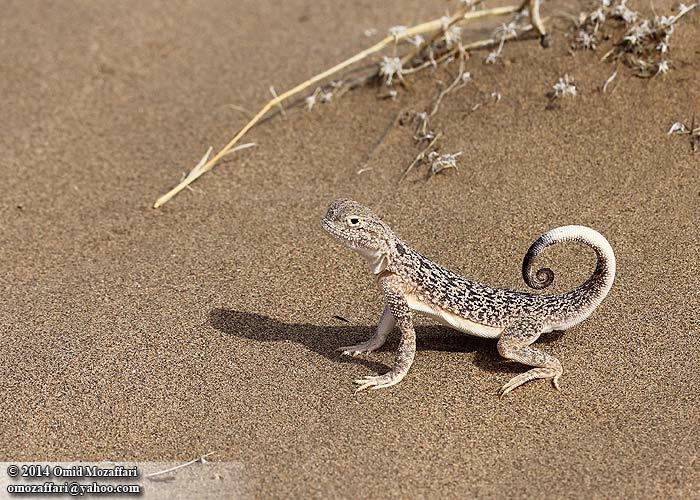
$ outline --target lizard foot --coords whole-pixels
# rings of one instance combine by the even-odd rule
[[[364,353],[368,353],[378,349],[382,345],[377,345],[373,343],[368,341],[356,345],[350,346],[341,347],[335,350],[340,351],[345,355],[352,356],[357,356]]]
[[[379,376],[365,376],[364,378],[356,380],[354,382],[360,386],[355,391],[356,393],[371,387],[373,389],[378,389],[392,386],[400,382],[403,378],[403,374],[397,374],[393,372],[388,372],[387,374]]]
[[[551,378],[554,387],[560,391],[559,380],[563,372],[562,368],[557,369],[553,368],[534,368],[513,378],[500,389],[500,397],[504,396],[518,387],[532,380],[539,379],[546,379]]]

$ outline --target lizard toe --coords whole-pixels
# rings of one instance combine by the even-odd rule
[[[367,388],[378,389],[389,387],[394,385],[401,381],[402,377],[390,372],[386,374],[377,376],[367,376],[361,379],[355,380],[356,384],[360,385],[355,392],[358,392]]]
[[[551,378],[554,386],[557,390],[560,390],[558,381],[563,372],[560,370],[553,368],[535,368],[514,377],[501,388],[500,393],[500,397],[504,396],[518,387],[532,380]]]
[[[363,343],[351,346],[340,347],[335,350],[340,351],[343,355],[356,356],[365,353],[373,352],[376,348],[372,345],[367,343]]]

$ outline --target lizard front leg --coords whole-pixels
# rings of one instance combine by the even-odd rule
[[[356,356],[362,353],[366,353],[374,351],[382,347],[385,342],[388,335],[396,325],[396,320],[392,314],[389,305],[386,305],[380,319],[379,324],[374,335],[368,340],[359,344],[351,346],[341,347],[336,350],[341,351],[344,355]]]
[[[513,378],[500,389],[500,396],[505,395],[526,382],[537,379],[551,379],[555,389],[560,390],[558,381],[563,372],[562,364],[558,359],[530,346],[540,335],[542,331],[542,326],[538,321],[528,318],[521,318],[516,320],[503,331],[497,345],[499,353],[504,357],[523,364],[536,367]]]
[[[392,386],[398,383],[404,378],[411,366],[415,356],[416,346],[415,332],[412,319],[412,314],[404,295],[404,286],[400,279],[393,274],[381,279],[381,284],[386,300],[386,307],[400,329],[401,337],[394,365],[391,371],[381,376],[367,376],[354,382],[360,385],[355,391],[359,392],[370,387],[376,389]]]

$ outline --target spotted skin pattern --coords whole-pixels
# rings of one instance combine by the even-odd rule
[[[401,338],[394,365],[390,372],[379,376],[368,376],[355,381],[358,385],[357,391],[387,387],[397,384],[405,377],[414,359],[416,349],[413,313],[422,313],[464,333],[496,339],[500,356],[535,368],[513,378],[500,389],[501,397],[530,380],[550,379],[557,390],[563,369],[559,360],[531,346],[542,333],[570,328],[588,318],[609,292],[615,277],[615,256],[607,240],[595,230],[582,226],[563,226],[546,232],[532,244],[523,261],[523,277],[527,285],[534,289],[544,289],[554,281],[554,274],[548,267],[534,271],[533,262],[548,246],[563,242],[572,242],[591,247],[597,256],[597,267],[587,281],[570,291],[556,295],[542,295],[493,287],[469,280],[433,262],[407,245],[384,222],[365,206],[351,200],[341,199],[332,202],[321,222],[321,227],[334,238],[364,257],[384,294],[386,305],[376,332],[372,338],[362,344],[339,348],[345,354],[354,356],[378,350],[396,325],[400,330]]]

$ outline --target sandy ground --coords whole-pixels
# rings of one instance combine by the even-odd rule
[[[361,32],[434,18],[450,5],[440,0],[211,2],[3,1],[0,22],[0,275],[2,340],[0,350],[0,459],[5,460],[78,460],[185,461],[215,450],[212,459],[242,464],[246,492],[258,497],[371,497],[688,498],[700,489],[698,455],[700,256],[698,240],[700,161],[683,138],[665,136],[670,124],[699,112],[700,15],[691,14],[674,35],[673,70],[663,79],[639,80],[622,71],[615,92],[603,95],[596,90],[614,69],[596,54],[569,54],[561,33],[548,51],[532,41],[506,46],[506,65],[485,67],[478,53],[468,64],[477,84],[447,98],[435,123],[445,132],[445,151],[463,151],[459,171],[425,181],[425,167],[397,186],[399,176],[417,152],[408,129],[397,125],[370,154],[401,108],[422,106],[436,93],[436,75],[421,74],[397,102],[376,99],[377,88],[360,89],[309,113],[299,110],[272,119],[249,134],[260,146],[230,159],[159,211],[149,208],[210,146],[223,144],[246,119],[228,103],[254,110],[269,97],[268,85],[284,90],[371,43]],[[539,343],[564,363],[561,394],[544,382],[531,383],[500,400],[496,390],[524,367],[500,360],[494,344],[421,322],[416,363],[399,387],[353,395],[353,378],[389,369],[396,338],[381,352],[359,359],[340,358],[333,349],[370,336],[383,303],[362,261],[325,236],[317,223],[330,199],[351,196],[375,208],[406,241],[444,265],[490,284],[523,289],[519,268],[528,245],[545,229],[568,223],[588,224],[606,234],[617,253],[618,276],[611,294],[592,318],[563,335],[550,335]],[[558,271],[558,292],[584,280],[594,264],[588,252],[554,248],[546,258]],[[581,95],[552,106],[544,95],[564,72],[575,77]],[[500,92],[501,102],[469,112],[489,92]]]

